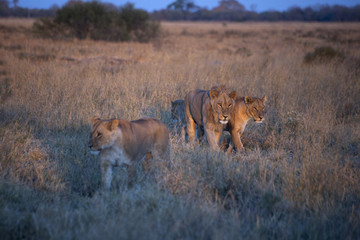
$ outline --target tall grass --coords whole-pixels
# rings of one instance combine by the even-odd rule
[[[5,71],[1,77],[0,132],[0,216],[0,238],[5,239],[22,238],[55,239],[73,238],[80,239],[116,238],[157,239],[232,239],[236,238],[253,239],[355,239],[360,237],[360,160],[359,156],[360,130],[360,71],[359,24],[279,23],[210,24],[206,23],[162,23],[162,37],[151,43],[114,43],[89,41],[57,41],[33,39],[26,21],[15,24],[1,19],[0,69]],[[129,120],[145,117],[156,117],[172,128],[170,102],[184,97],[187,91],[196,88],[208,89],[217,84],[224,84],[237,91],[239,95],[268,96],[266,121],[261,125],[250,123],[243,135],[244,153],[234,156],[211,151],[206,145],[191,147],[181,141],[175,133],[171,137],[171,163],[165,166],[157,163],[156,171],[146,175],[139,171],[135,186],[127,188],[124,168],[117,169],[112,193],[97,195],[100,185],[99,160],[87,150],[90,118],[96,113],[104,117],[117,117]],[[318,48],[332,49],[343,56],[320,61],[304,61],[307,55],[315,56]],[[335,39],[331,36],[339,32],[343,33]]]

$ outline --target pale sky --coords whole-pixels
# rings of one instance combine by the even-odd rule
[[[244,5],[247,10],[255,10],[259,12],[270,10],[276,10],[281,11],[286,10],[290,7],[297,6],[303,8],[308,6],[325,5],[323,4],[334,5],[339,5],[351,7],[360,4],[360,0],[301,0],[303,1],[290,0],[239,0],[239,2]],[[151,12],[155,10],[165,9],[169,4],[176,0],[108,0],[104,0],[100,2],[112,3],[116,6],[120,6],[126,4],[124,3],[130,2],[134,4],[135,8],[143,9]],[[21,7],[32,8],[43,8],[47,9],[55,4],[61,7],[69,0],[19,0],[17,5]],[[201,7],[205,7],[211,9],[217,6],[220,0],[194,0],[193,2],[197,5]],[[11,7],[12,0],[9,0]]]

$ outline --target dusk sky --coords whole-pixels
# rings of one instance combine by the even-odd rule
[[[238,2],[242,3],[247,10],[255,10],[259,12],[270,10],[280,10],[278,11],[287,10],[289,7],[298,6],[302,8],[309,6],[315,6],[321,4],[335,5],[336,4],[351,7],[360,4],[360,0],[304,0],[300,1],[292,0],[271,0],[273,1],[265,0],[239,0]],[[136,8],[144,9],[150,12],[156,10],[164,9],[171,3],[176,0],[131,0],[127,1],[119,0],[103,0],[102,2],[112,3],[117,6],[123,5],[128,2],[130,2],[134,4]],[[64,5],[68,0],[19,0],[18,6],[22,7],[31,8],[49,8],[55,4],[60,7]],[[219,0],[194,0],[193,2],[197,5],[201,7],[206,7],[209,9],[211,9],[218,5]],[[8,0],[11,4],[12,0]]]

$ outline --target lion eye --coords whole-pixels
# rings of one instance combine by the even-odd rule
[[[231,108],[232,106],[232,104],[230,104],[229,103],[228,108]]]
[[[99,138],[103,136],[102,135],[101,133],[97,133],[97,136],[95,137]]]
[[[218,107],[222,108],[222,105],[220,104],[218,104]]]

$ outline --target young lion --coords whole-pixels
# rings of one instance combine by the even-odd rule
[[[228,124],[226,129],[230,132],[232,140],[234,144],[236,149],[239,153],[243,148],[243,145],[241,141],[240,137],[244,130],[248,121],[251,119],[260,124],[264,119],[265,106],[266,96],[261,99],[255,97],[247,96],[245,97],[237,97],[234,110],[231,114],[231,118]]]
[[[196,90],[189,92],[185,97],[185,114],[187,125],[187,132],[190,143],[194,143],[196,125],[198,125],[198,137],[200,141],[203,134],[202,129],[203,128],[208,142],[211,148],[215,150],[219,149],[218,145],[220,140],[221,134],[225,125],[226,125],[231,118],[231,113],[235,105],[236,91],[230,92],[224,85],[219,87],[213,87],[210,91]]]
[[[169,132],[166,126],[158,120],[154,119],[141,119],[129,122],[125,120],[113,119],[103,120],[95,116],[92,120],[92,129],[90,134],[89,147],[94,154],[99,154],[101,167],[102,185],[103,189],[109,190],[111,185],[112,177],[112,167],[124,164],[129,165],[129,178],[133,178],[136,173],[136,164],[146,157],[145,161],[149,161],[152,156],[160,158],[164,160],[169,160]]]

